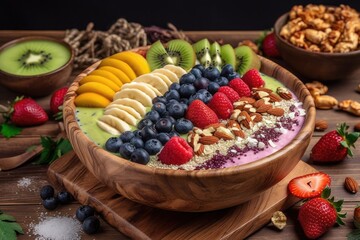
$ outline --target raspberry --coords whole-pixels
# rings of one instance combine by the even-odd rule
[[[158,156],[159,159],[162,163],[170,165],[171,164],[175,165],[179,165],[187,163],[193,156],[193,150],[189,145],[183,138],[179,137],[172,137],[164,146]]]

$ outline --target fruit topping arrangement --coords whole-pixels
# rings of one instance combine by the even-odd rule
[[[301,127],[305,113],[296,97],[285,87],[275,80],[259,72],[261,63],[259,57],[247,46],[241,46],[234,49],[230,44],[222,45],[216,42],[211,43],[206,39],[200,40],[192,45],[184,40],[177,39],[164,43],[158,41],[151,45],[146,53],[146,58],[136,52],[127,51],[116,54],[102,60],[96,69],[80,80],[75,103],[79,112],[84,106],[103,109],[96,121],[97,127],[111,136],[103,144],[105,149],[133,162],[155,167],[192,170],[197,169],[222,168],[253,161],[269,154],[286,145],[296,134]],[[282,134],[284,139],[280,140]]]

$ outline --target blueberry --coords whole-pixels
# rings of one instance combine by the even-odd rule
[[[236,72],[232,72],[234,73],[230,73],[227,77],[228,80],[230,81],[235,78],[240,78],[240,75]]]
[[[188,72],[190,73],[187,73],[181,76],[179,81],[180,83],[180,85],[187,83],[189,84],[193,84],[196,78],[195,77],[192,73]]]
[[[149,162],[150,158],[149,154],[145,149],[141,148],[137,148],[131,155],[130,161],[145,165]]]
[[[176,83],[172,83],[169,88],[169,90],[174,90],[178,91],[180,88],[180,84],[175,82]]]
[[[94,215],[95,211],[94,208],[88,205],[83,205],[79,207],[76,211],[76,218],[81,222],[82,222],[87,218]]]
[[[185,113],[185,110],[182,104],[180,103],[175,103],[173,104],[168,107],[167,108],[168,113],[169,111],[169,115],[176,119],[183,117]]]
[[[170,120],[170,122],[174,125],[176,121],[172,116],[167,116],[166,118]]]
[[[194,69],[191,69],[190,73],[192,73],[195,77],[197,79],[202,77],[202,71],[201,70],[197,68],[192,68]]]
[[[130,142],[132,144],[136,147],[134,148],[142,148],[144,147],[144,143],[142,139],[143,138],[135,137],[131,139]]]
[[[40,191],[40,195],[41,199],[45,200],[46,199],[54,196],[54,188],[50,185],[46,185],[42,187]]]
[[[60,191],[62,192],[58,192],[57,197],[59,202],[63,204],[67,204],[73,201],[73,197],[69,192],[65,191]]]
[[[229,82],[229,80],[225,77],[220,76],[219,78],[215,79],[215,82],[219,84],[221,86],[227,86]]]
[[[137,125],[137,128],[141,130],[142,129],[146,126],[152,126],[153,124],[153,122],[149,119],[142,119],[142,121],[141,119]]]
[[[185,84],[181,85],[181,86],[179,90],[179,93],[182,98],[188,98],[197,91],[196,90],[196,89],[194,85],[192,84]]]
[[[203,73],[205,69],[203,65],[202,64],[198,64],[194,66],[193,69],[195,68],[198,69]]]
[[[154,155],[158,153],[161,150],[162,146],[161,142],[158,139],[154,138],[152,139],[150,139],[145,142],[144,148],[150,155]]]
[[[203,73],[203,76],[211,81],[213,81],[220,76],[220,71],[215,67],[211,67],[211,66],[207,68],[206,68]]]
[[[194,83],[194,85],[197,90],[203,89],[207,89],[209,84],[209,80],[206,78],[203,77],[196,79]]]
[[[226,64],[222,69],[220,75],[221,76],[227,77],[234,72],[234,69],[232,65],[230,64]]]
[[[141,130],[142,138],[144,142],[150,139],[155,138],[157,133],[154,127],[155,126],[146,126]]]
[[[44,199],[42,203],[42,204],[44,207],[45,208],[49,210],[54,210],[58,205],[58,199],[54,197],[49,197],[45,199]]]
[[[180,136],[179,133],[175,132],[177,131],[173,131],[169,133],[170,138],[177,136],[177,137]]]
[[[95,216],[90,216],[83,221],[82,228],[86,234],[94,234],[98,232],[100,227],[100,223],[99,219]]]
[[[171,99],[166,105],[167,111],[169,107],[170,109],[170,105],[171,106],[176,103],[179,103],[179,101],[174,99]]]
[[[206,89],[202,89],[197,92],[198,93],[204,96],[203,99],[204,103],[208,103],[212,98],[212,94],[208,91]]]
[[[164,103],[160,102],[156,102],[154,105],[153,103],[152,110],[154,110],[158,112],[160,116],[163,116],[165,114],[166,110],[166,105]]]
[[[179,103],[183,106],[184,110],[185,114],[188,108],[188,105],[184,103]]]
[[[173,124],[170,119],[166,118],[161,118],[156,122],[155,127],[155,128],[159,133],[162,132],[170,132],[173,128]]]
[[[215,94],[218,90],[220,87],[220,85],[216,82],[210,82],[209,87],[208,85],[208,90],[211,94]]]
[[[131,131],[127,131],[123,132],[120,136],[120,138],[123,143],[130,142],[131,139],[135,136],[133,132]]]
[[[205,96],[202,94],[198,92],[190,96],[189,101],[189,106],[192,102],[193,101],[197,99],[201,100],[201,101],[205,102]]]
[[[177,120],[174,127],[176,131],[180,134],[185,134],[192,130],[193,129],[193,125],[191,121],[187,119],[182,118]]]
[[[153,104],[157,102],[161,102],[165,104],[167,103],[167,101],[165,97],[163,96],[158,96],[154,98],[153,97],[152,102]]]
[[[173,99],[177,100],[177,102],[180,98],[180,95],[178,91],[176,90],[170,90],[166,92],[165,95],[166,100],[169,101]]]
[[[142,138],[141,131],[142,130],[138,129],[133,132],[135,137],[133,138]]]
[[[128,142],[123,144],[120,147],[119,152],[122,157],[126,159],[130,159],[132,152],[136,149],[134,145]]]
[[[153,110],[149,111],[147,114],[146,112],[145,118],[149,119],[154,123],[156,123],[157,120],[160,119],[160,115],[157,111]]]
[[[117,153],[118,153],[120,147],[123,142],[122,141],[119,137],[111,137],[106,141],[105,145],[105,149],[110,152]]]
[[[156,137],[162,144],[163,145],[165,145],[167,141],[168,142],[170,139],[170,135],[168,133],[160,132],[162,133],[158,133]]]
[[[189,99],[187,98],[182,98],[178,101],[181,103],[185,103],[184,104],[188,105],[189,101]]]

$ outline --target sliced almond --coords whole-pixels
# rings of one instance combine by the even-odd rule
[[[278,95],[274,93],[270,93],[269,95],[270,99],[270,102],[280,102],[281,100],[280,96],[278,96]]]
[[[264,104],[262,105],[256,109],[256,112],[259,113],[264,113],[268,111],[268,110],[272,108],[272,105],[270,104]]]
[[[256,91],[263,91],[268,93],[272,93],[273,91],[271,89],[264,87],[260,87],[258,88],[252,88]]]
[[[269,93],[264,91],[256,91],[253,96],[254,96],[255,99],[261,99],[265,97],[268,97],[269,95]]]
[[[214,134],[214,136],[218,137],[218,138],[226,140],[232,140],[236,137],[234,135],[231,131],[231,130],[225,127],[220,127],[218,128],[217,128]]]
[[[206,145],[211,145],[217,143],[219,140],[219,138],[215,136],[202,136],[204,137],[200,137],[199,142],[200,143]]]
[[[238,129],[240,130],[233,130],[233,132],[236,137],[245,138],[245,134],[242,130]]]
[[[283,116],[284,114],[284,109],[280,108],[272,108],[268,110],[267,109],[267,113],[268,113],[275,116]]]
[[[199,143],[194,147],[194,150],[195,154],[201,156],[199,155],[203,155],[204,151],[204,145]]]
[[[243,101],[251,104],[255,102],[257,100],[251,97],[241,97],[239,100],[239,101]]]
[[[259,113],[250,113],[250,116],[253,121],[257,123],[257,122],[261,122],[262,120],[262,115]]]
[[[264,99],[260,99],[256,101],[253,105],[255,108],[259,108],[260,106],[265,104],[265,100]]]

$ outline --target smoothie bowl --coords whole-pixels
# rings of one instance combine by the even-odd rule
[[[265,82],[265,87],[253,88],[251,97],[242,97],[232,102],[232,110],[226,117],[218,118],[210,125],[202,126],[196,115],[202,115],[202,110],[193,112],[198,99],[192,101],[184,111],[184,118],[192,120],[194,126],[185,134],[175,134],[152,156],[143,163],[141,156],[129,161],[125,150],[120,148],[120,155],[107,151],[104,146],[107,139],[118,135],[118,131],[131,132],[135,129],[122,125],[123,121],[114,120],[112,115],[114,107],[123,109],[124,100],[119,100],[124,93],[127,98],[139,100],[145,107],[141,117],[149,118],[154,114],[149,114],[156,104],[155,98],[149,103],[146,97],[139,98],[136,94],[130,95],[123,92],[130,87],[123,87],[113,96],[113,102],[104,100],[107,106],[94,109],[79,107],[79,96],[84,93],[79,90],[93,72],[105,67],[107,60],[96,63],[88,68],[76,78],[65,97],[64,110],[64,119],[68,137],[81,161],[94,176],[123,196],[131,200],[145,205],[168,210],[194,212],[217,210],[241,204],[255,197],[284,178],[297,164],[308,146],[314,128],[315,110],[311,95],[299,79],[280,66],[264,58],[260,58],[260,71]],[[181,84],[182,75],[186,76],[186,71],[174,70],[174,75],[178,75]],[[160,95],[171,96],[160,85],[152,84],[159,87]],[[222,101],[208,101],[207,106],[216,105]],[[170,144],[181,144],[181,149],[171,148]],[[142,134],[151,135],[151,130],[141,130]],[[169,82],[168,91],[176,89]],[[181,162],[190,152],[191,156],[185,162]],[[138,78],[144,79],[138,76],[133,82],[139,82]],[[209,120],[213,116],[209,116],[203,119]],[[101,134],[104,130],[108,130],[106,134]],[[142,95],[137,90],[133,92]],[[151,69],[155,67],[149,64]],[[266,103],[264,108],[262,101]]]

